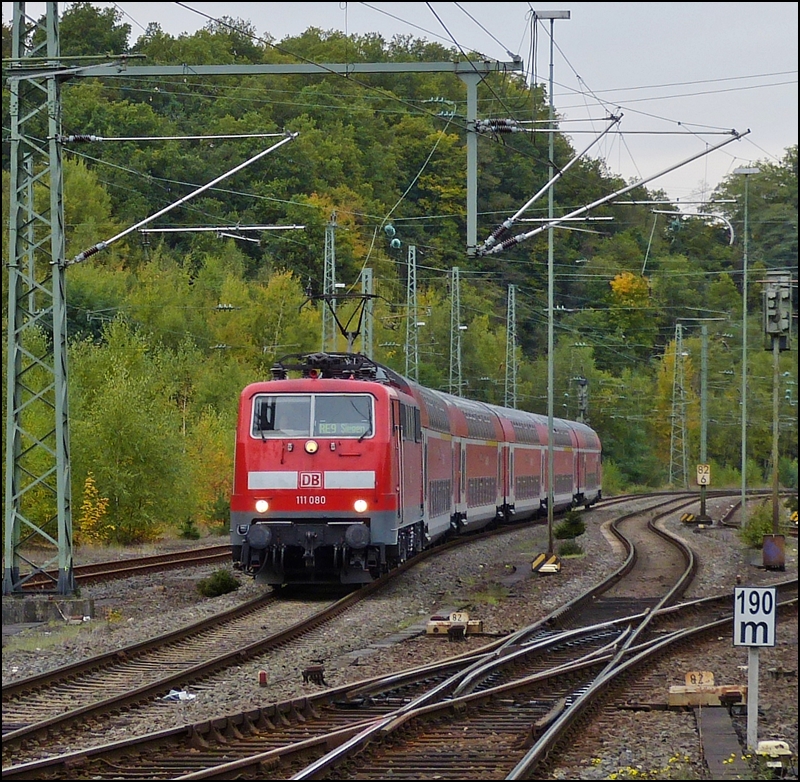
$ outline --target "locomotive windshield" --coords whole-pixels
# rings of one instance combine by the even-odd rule
[[[373,435],[372,412],[372,397],[365,395],[329,394],[331,395],[316,394],[312,395],[273,395],[256,397],[253,409],[252,435],[259,438],[276,437],[367,437]]]
[[[367,396],[345,395],[315,395],[313,432],[315,436],[330,436],[342,437],[352,436],[359,437],[372,434],[371,411],[371,398]]]

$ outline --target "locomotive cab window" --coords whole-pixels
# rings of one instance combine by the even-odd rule
[[[370,437],[374,434],[372,419],[372,397],[365,395],[319,395],[315,395],[313,435],[321,437]]]
[[[253,410],[253,417],[252,434],[256,437],[310,437],[311,404],[311,397],[307,395],[283,395],[279,396],[260,396],[255,399]]]
[[[374,434],[372,397],[368,395],[325,394],[305,395],[287,395],[256,396],[253,409],[252,436],[257,438],[304,437],[348,437],[361,438],[370,437]]]

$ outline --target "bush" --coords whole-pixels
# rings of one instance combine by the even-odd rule
[[[232,573],[226,570],[218,570],[207,578],[199,581],[197,585],[197,590],[203,597],[214,597],[229,593],[238,589],[241,584]]]
[[[229,531],[230,525],[230,502],[229,497],[223,494],[219,494],[209,509],[208,513],[210,520],[208,526],[211,534],[220,535],[224,535]]]
[[[561,540],[577,538],[585,532],[585,524],[580,513],[574,510],[571,510],[566,513],[563,521],[555,528],[554,533],[555,538]]]
[[[610,497],[618,494],[622,494],[626,485],[626,481],[621,471],[613,461],[609,460],[603,460],[602,465],[602,489],[604,497]]]
[[[571,538],[570,540],[566,540],[558,547],[558,555],[562,557],[569,556],[573,556],[583,554],[583,550],[579,544]]]
[[[783,457],[779,459],[779,480],[781,486],[789,488],[797,489],[798,485],[798,460]]]
[[[710,462],[711,476],[713,487],[719,488],[726,487],[735,488],[741,486],[741,475],[740,471],[737,467],[718,463],[712,459]]]
[[[187,517],[184,522],[180,525],[179,532],[181,538],[192,540],[200,539],[200,532],[194,521],[191,517]]]
[[[764,536],[772,534],[772,510],[770,504],[765,503],[761,505],[750,515],[744,528],[739,529],[739,537],[747,546],[758,549],[762,549]]]
[[[93,474],[89,472],[85,478],[84,487],[84,496],[80,515],[75,525],[75,542],[80,543],[100,543],[107,542],[114,531],[114,527],[108,523],[107,515],[109,499],[101,496],[95,482]]]

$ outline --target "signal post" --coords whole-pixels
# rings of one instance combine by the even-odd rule
[[[763,564],[766,569],[783,571],[785,567],[785,538],[780,532],[779,478],[778,464],[779,460],[779,366],[780,352],[789,349],[790,345],[792,315],[791,310],[791,275],[779,272],[768,272],[763,294],[763,321],[766,340],[765,348],[772,351],[773,359],[773,431],[772,454],[772,535],[764,535],[762,550]]]

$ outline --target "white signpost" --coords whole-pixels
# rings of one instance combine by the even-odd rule
[[[747,729],[747,745],[752,751],[757,749],[758,686],[759,674],[759,648],[776,646],[776,589],[772,587],[736,587],[734,592],[733,646],[745,646],[749,647],[748,660]]]

